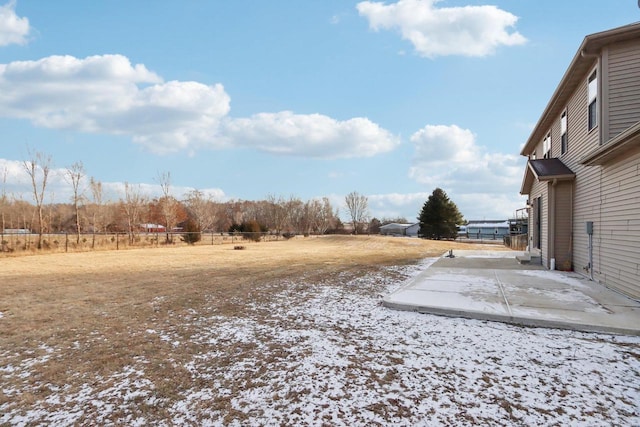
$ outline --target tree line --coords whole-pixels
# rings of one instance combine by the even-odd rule
[[[132,244],[138,234],[145,231],[162,232],[167,243],[171,243],[176,231],[186,231],[191,234],[202,232],[269,232],[278,235],[302,235],[336,233],[378,233],[380,226],[393,222],[407,223],[406,218],[369,218],[368,198],[354,191],[346,195],[345,204],[350,220],[350,226],[347,231],[339,216],[339,209],[334,208],[327,197],[305,201],[295,196],[286,197],[270,195],[264,200],[254,201],[237,200],[220,202],[196,188],[179,199],[173,196],[171,172],[160,172],[156,178],[161,190],[159,197],[151,197],[143,192],[141,186],[125,182],[122,195],[117,201],[106,200],[102,183],[92,177],[88,177],[82,162],[77,162],[64,169],[64,176],[71,189],[70,203],[45,203],[51,168],[51,156],[38,152],[29,152],[29,159],[23,162],[23,167],[30,180],[33,204],[6,192],[6,170],[0,195],[0,231],[23,230],[38,234],[37,247],[41,248],[43,234],[58,233],[73,233],[78,244],[83,233],[124,233]],[[421,237],[436,239],[457,237],[457,225],[464,221],[456,206],[440,188],[436,188],[424,205],[418,216]]]
[[[305,201],[295,196],[286,197],[270,195],[264,200],[256,201],[235,200],[224,202],[217,201],[200,190],[192,190],[179,199],[173,196],[171,172],[160,172],[156,178],[161,191],[160,197],[152,197],[144,193],[141,186],[125,182],[123,191],[118,200],[106,200],[102,182],[88,176],[81,161],[64,169],[64,176],[71,189],[70,203],[46,203],[51,169],[51,157],[40,152],[30,153],[30,158],[23,162],[24,170],[30,179],[32,200],[27,201],[6,191],[6,170],[0,195],[0,230],[27,230],[38,235],[37,246],[41,248],[42,235],[52,233],[74,233],[79,243],[81,234],[90,233],[126,233],[132,243],[138,233],[152,229],[156,232],[161,228],[167,242],[171,242],[177,230],[224,232],[238,230],[267,231],[278,234],[323,234],[342,231],[343,226],[338,216],[339,210],[333,206],[327,197]]]
[[[5,196],[0,199],[2,230],[25,229],[39,235],[64,232],[77,235],[78,243],[82,233],[124,233],[133,242],[137,234],[146,231],[165,233],[167,242],[171,242],[176,231],[201,232],[225,232],[237,230],[250,231],[268,231],[278,234],[325,234],[329,232],[339,232],[344,228],[335,210],[327,198],[304,201],[296,197],[287,198],[270,196],[265,200],[255,201],[236,200],[219,203],[199,190],[192,190],[181,201],[170,195],[152,198],[144,194],[139,186],[126,183],[123,196],[118,201],[106,201],[101,199],[101,183],[93,180],[90,187],[91,197],[81,198],[72,203],[35,204]]]

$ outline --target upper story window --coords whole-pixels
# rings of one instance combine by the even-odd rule
[[[588,129],[591,130],[597,126],[597,96],[598,88],[597,73],[595,70],[591,75],[588,80]]]
[[[568,150],[568,143],[567,120],[567,112],[566,110],[562,113],[560,121],[561,137],[561,154],[565,154]]]
[[[550,158],[551,154],[551,135],[549,132],[543,141],[543,158],[548,159],[546,158]]]

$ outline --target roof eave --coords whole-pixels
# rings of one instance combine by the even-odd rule
[[[581,163],[588,166],[602,165],[608,163],[617,158],[621,158],[625,154],[635,149],[640,148],[640,121],[607,142],[581,160]]]
[[[529,195],[533,180],[535,177],[535,172],[532,168],[528,161],[526,167],[525,172],[521,186],[520,193],[522,195]]]
[[[595,56],[599,55],[602,48],[607,45],[616,42],[640,37],[640,22],[593,34],[586,36],[577,51],[544,110],[527,141],[519,154],[527,157],[533,150],[550,126],[549,122],[555,118],[557,111],[564,107],[569,97],[580,82],[582,77],[593,64]]]
[[[575,179],[575,174],[565,174],[561,175],[549,175],[538,178],[540,182],[541,181],[569,181]]]

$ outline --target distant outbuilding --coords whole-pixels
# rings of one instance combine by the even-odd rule
[[[417,237],[420,223],[409,224],[405,223],[390,223],[380,227],[380,235],[401,236]]]
[[[510,225],[508,220],[478,220],[476,221],[469,221],[466,227],[466,231],[468,238],[473,239],[475,238],[480,239],[501,239],[506,235],[510,235]]]

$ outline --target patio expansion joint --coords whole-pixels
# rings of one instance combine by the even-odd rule
[[[513,313],[505,293],[504,287],[498,276],[497,271],[498,270],[494,270],[494,275],[504,301],[509,315],[511,317],[513,317]]]

